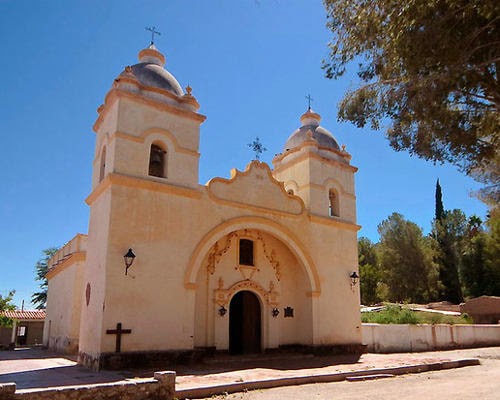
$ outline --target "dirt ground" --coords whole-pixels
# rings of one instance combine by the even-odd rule
[[[500,398],[500,348],[490,348],[453,351],[463,357],[475,357],[480,359],[481,365],[448,370],[398,376],[394,377],[368,381],[345,382],[293,386],[216,396],[209,398],[221,400],[299,400],[303,399],[324,400],[338,399],[347,400],[405,400],[409,399],[432,400],[458,399],[463,400],[496,400]]]

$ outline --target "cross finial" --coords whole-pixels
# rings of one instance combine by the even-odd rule
[[[308,101],[308,110],[311,110],[311,103],[314,99],[312,98],[310,94],[309,94],[306,96],[305,97]]]
[[[249,147],[254,151],[255,155],[255,159],[258,160],[260,159],[260,155],[265,151],[267,151],[267,150],[260,141],[259,137],[256,137],[256,138],[253,142],[248,144],[248,148]]]
[[[156,27],[154,26],[152,27],[145,27],[145,30],[150,31],[152,35],[151,40],[151,45],[155,44],[154,43],[154,35],[156,34],[161,35],[161,33],[160,32],[155,30]]]

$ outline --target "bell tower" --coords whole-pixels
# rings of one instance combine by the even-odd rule
[[[165,56],[152,44],[138,53],[139,63],[125,68],[114,81],[105,98],[104,104],[98,108],[98,117],[93,127],[96,134],[95,158],[93,162],[92,191],[85,201],[90,207],[88,245],[83,280],[87,295],[81,314],[79,353],[79,362],[98,370],[102,365],[102,355],[113,351],[113,342],[107,332],[119,323],[127,324],[127,310],[121,301],[112,301],[123,295],[123,291],[130,294],[139,286],[139,281],[147,279],[147,273],[135,277],[131,274],[124,275],[123,257],[129,247],[146,259],[145,254],[155,253],[150,249],[155,246],[164,247],[165,232],[157,233],[166,227],[163,222],[183,202],[179,199],[191,198],[198,195],[199,141],[200,126],[206,117],[198,113],[199,105],[189,86],[184,91],[172,74],[165,69]]]
[[[206,117],[198,113],[199,105],[188,85],[185,93],[174,76],[165,69],[165,56],[152,44],[138,53],[139,63],[126,67],[114,81],[111,90],[107,93],[104,104],[98,108],[99,115],[94,125],[94,130],[97,134],[93,172],[92,186],[93,190],[111,173],[193,188],[198,186],[199,138],[199,127]]]
[[[331,133],[320,125],[321,117],[310,108],[300,117],[301,125],[288,139],[285,145],[283,153],[276,155],[273,160],[274,169],[273,174],[276,179],[283,182],[288,193],[301,197],[310,214],[318,216],[351,223],[356,223],[354,179],[354,174],[358,169],[350,165],[351,155],[345,150],[345,146],[340,147]]]

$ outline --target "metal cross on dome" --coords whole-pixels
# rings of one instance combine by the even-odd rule
[[[256,137],[256,138],[253,142],[248,144],[248,148],[249,147],[254,151],[256,160],[260,160],[260,156],[264,151],[268,151],[267,150],[260,141],[259,137]]]
[[[315,100],[310,96],[312,95],[308,94],[308,95],[304,97],[308,100],[308,110],[311,110],[311,101]]]
[[[150,31],[152,35],[151,40],[151,45],[155,44],[154,43],[154,35],[156,34],[161,35],[161,33],[160,32],[155,30],[156,27],[154,26],[152,27],[145,27],[145,30]]]

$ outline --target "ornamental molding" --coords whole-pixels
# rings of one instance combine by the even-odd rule
[[[279,293],[275,289],[275,283],[271,280],[267,291],[257,282],[250,280],[245,280],[237,282],[228,288],[224,289],[224,282],[222,277],[220,277],[218,283],[218,289],[214,289],[214,301],[219,307],[223,306],[226,307],[234,295],[239,292],[245,290],[251,291],[258,294],[268,305],[272,307],[279,306]]]
[[[208,254],[206,268],[208,273],[212,275],[216,272],[216,267],[223,255],[227,253],[231,247],[233,240],[234,239],[246,238],[254,240],[258,245],[260,243],[263,250],[263,254],[272,267],[276,278],[278,282],[281,280],[282,274],[280,263],[277,257],[275,249],[271,248],[269,245],[264,239],[261,233],[254,230],[243,229],[245,230],[235,231],[231,232],[222,239],[214,243]],[[260,272],[260,269],[257,265],[253,266],[239,265],[235,260],[235,269],[239,270],[244,280],[251,280],[256,272]]]

